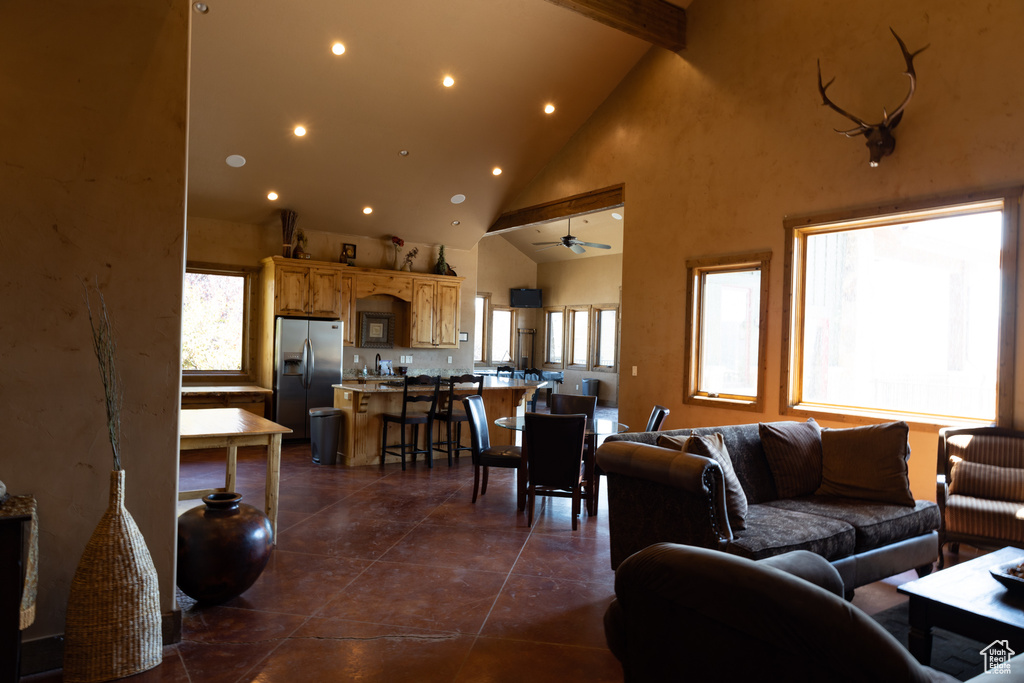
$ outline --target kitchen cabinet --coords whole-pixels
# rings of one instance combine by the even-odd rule
[[[344,272],[347,266],[327,263],[306,264],[296,260],[279,257],[271,257],[262,261],[265,296],[273,302],[272,316],[301,316],[331,319],[343,319],[346,312],[345,299],[345,279]],[[348,276],[348,312],[351,313],[352,281]]]
[[[410,348],[458,348],[458,337],[461,296],[461,279],[448,278],[414,278],[410,315]]]

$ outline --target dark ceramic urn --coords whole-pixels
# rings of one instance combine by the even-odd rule
[[[228,492],[210,494],[203,498],[205,505],[187,511],[178,517],[177,585],[186,595],[202,603],[220,603],[239,595],[249,588],[258,578],[268,562],[273,546],[272,529],[268,518],[262,511],[250,505],[241,503],[242,495]]]

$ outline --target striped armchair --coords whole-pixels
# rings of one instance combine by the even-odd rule
[[[950,542],[953,553],[958,552],[960,542],[985,547],[1012,545],[1024,547],[1024,432],[994,427],[940,429],[937,462],[937,500],[942,516],[939,534],[939,547]],[[942,568],[943,556],[940,551],[939,564]]]

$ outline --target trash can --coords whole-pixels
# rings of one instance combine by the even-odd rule
[[[599,388],[600,380],[591,378],[585,378],[581,380],[582,394],[588,396],[599,396]]]
[[[342,410],[332,407],[309,409],[312,458],[313,462],[323,465],[336,465],[342,415]]]

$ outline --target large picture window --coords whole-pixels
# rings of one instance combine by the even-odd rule
[[[762,253],[687,260],[688,289],[687,300],[690,329],[686,345],[686,374],[688,383],[684,398],[686,403],[718,405],[761,411],[764,403],[764,373],[766,349],[766,319],[771,252]]]
[[[182,370],[186,375],[226,375],[247,376],[249,371],[249,308],[252,273],[247,271],[189,266],[186,271],[183,287],[182,336]]]
[[[891,417],[926,423],[998,422],[1007,425],[1012,417],[1010,401],[1001,399],[1012,383],[1017,221],[1020,189],[965,201],[947,200],[889,212],[882,210],[830,220],[801,219],[787,224],[787,264],[791,264],[787,298],[788,336],[784,409]]]

